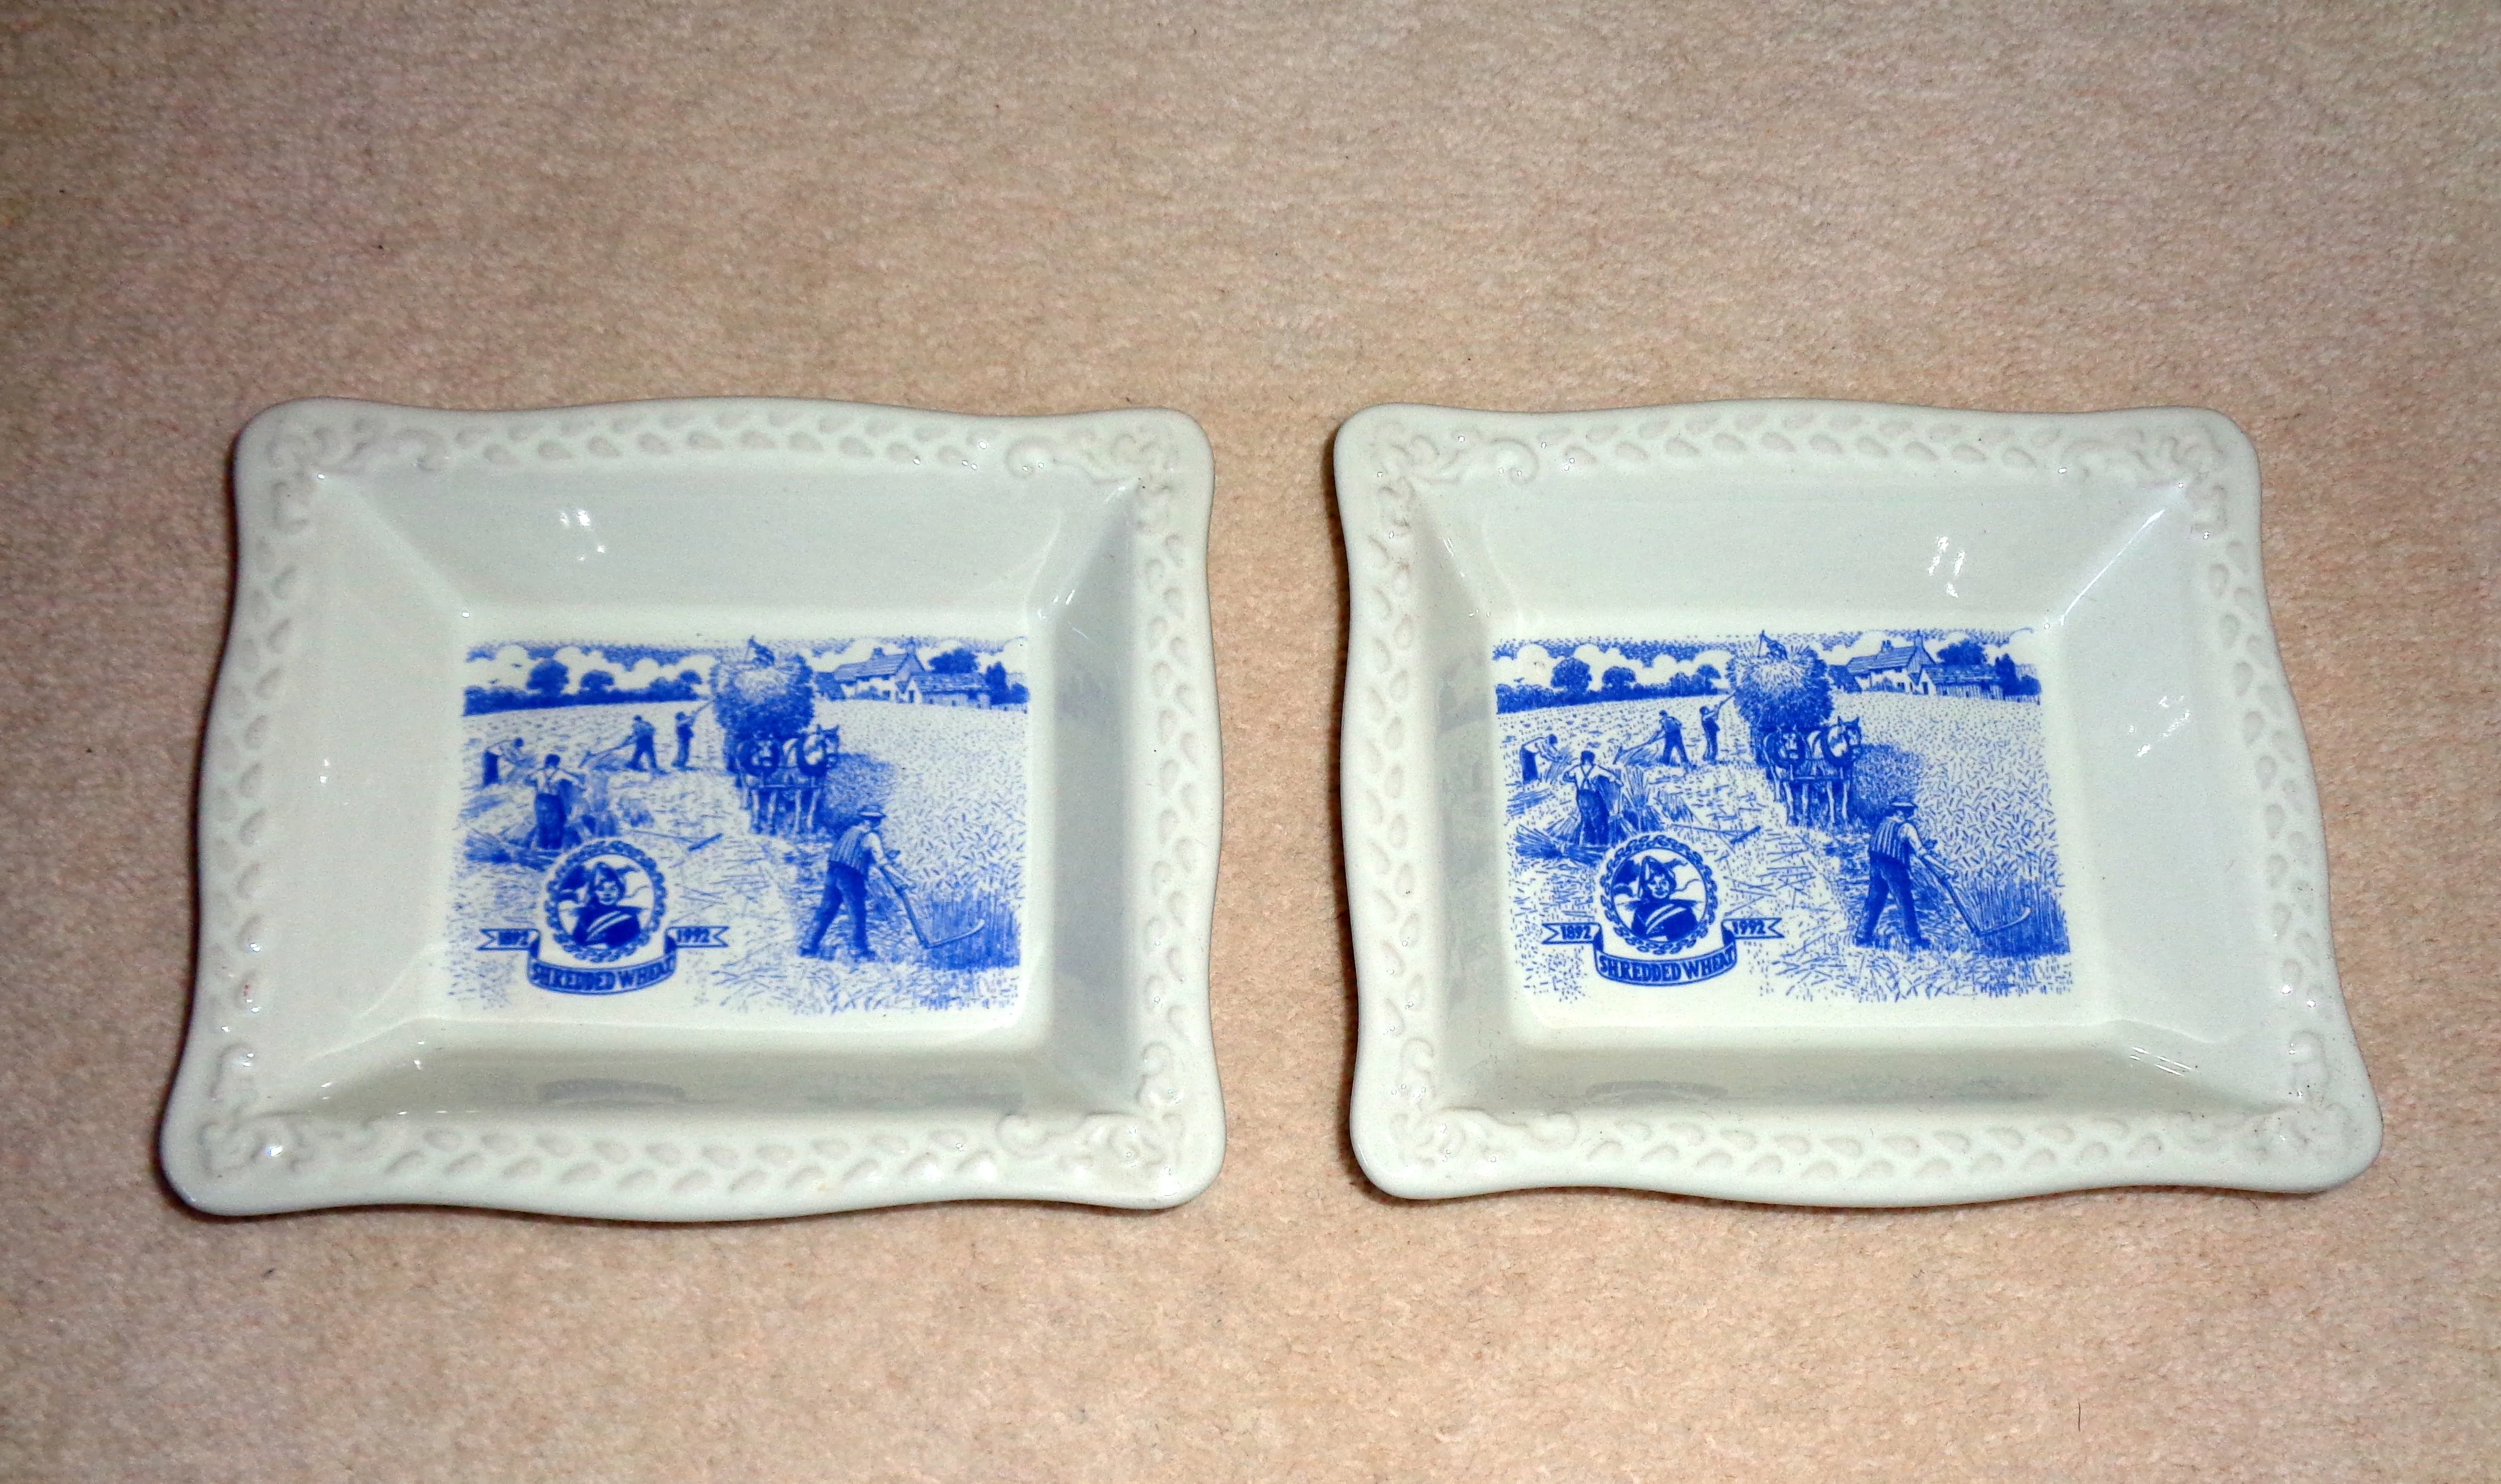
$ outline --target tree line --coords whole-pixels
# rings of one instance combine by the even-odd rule
[[[1575,655],[1556,662],[1546,686],[1516,683],[1496,686],[1497,711],[1507,712],[1593,702],[1719,695],[1722,688],[1720,671],[1708,662],[1658,684],[1642,684],[1636,671],[1627,666],[1612,666],[1594,675],[1588,663]]]
[[[639,702],[657,705],[700,700],[703,676],[694,668],[660,676],[641,687],[620,687],[609,671],[593,671],[584,675],[577,688],[567,691],[572,674],[562,662],[549,657],[532,666],[521,688],[467,686],[465,711],[472,715],[529,709]]]

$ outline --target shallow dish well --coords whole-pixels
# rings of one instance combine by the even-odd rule
[[[192,1032],[165,1123],[164,1168],[187,1201],[221,1213],[374,1202],[433,1202],[618,1217],[710,1220],[985,1195],[1162,1206],[1202,1189],[1221,1159],[1222,1120],[1207,1029],[1206,941],[1219,801],[1203,562],[1212,466],[1196,425],[1171,412],[988,419],[837,404],[733,400],[481,414],[307,401],[256,418],[235,458],[241,555],[235,616],[212,717],[201,793],[202,934]]]
[[[1351,1131],[1366,1171],[1392,1193],[1434,1197],[1537,1185],[1618,1185],[1771,1202],[1906,1205],[2138,1182],[2314,1190],[2352,1176],[2378,1148],[2379,1118],[2336,989],[2315,791],[2259,585],[2255,459],[2228,420],[2190,410],[2026,417],[1851,404],[1764,402],[1547,416],[1376,407],[1341,430],[1335,463],[1354,597],[1342,781],[1362,1015]]]

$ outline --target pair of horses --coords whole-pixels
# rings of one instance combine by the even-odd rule
[[[727,747],[752,827],[759,834],[793,836],[821,832],[820,807],[826,776],[841,753],[838,729],[815,728],[788,738],[735,738]]]
[[[1791,823],[1837,827],[1849,819],[1851,790],[1855,755],[1864,744],[1860,720],[1851,718],[1807,729],[1760,733],[1754,740],[1755,758],[1777,790]]]

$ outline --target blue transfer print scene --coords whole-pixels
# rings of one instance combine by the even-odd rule
[[[453,995],[482,1008],[509,1006],[521,996],[617,996],[675,982],[703,1006],[813,1013],[1005,1007],[1018,994],[1026,802],[1026,700],[1022,640],[890,637],[794,643],[748,639],[703,647],[521,642],[478,646],[465,664],[462,848],[450,891]]]
[[[1506,787],[1513,936],[1532,992],[1570,1003],[1605,983],[1669,992],[1749,966],[1763,993],[1810,1001],[1874,1002],[2062,993],[2072,988],[2057,854],[2029,635],[1957,630],[1779,636],[1667,642],[1597,638],[1503,642],[1493,648],[1497,732]]]

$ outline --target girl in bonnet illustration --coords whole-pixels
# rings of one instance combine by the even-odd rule
[[[573,949],[621,948],[633,942],[642,933],[641,909],[624,902],[629,889],[624,871],[602,860],[591,865],[583,891],[583,898],[568,937]]]

